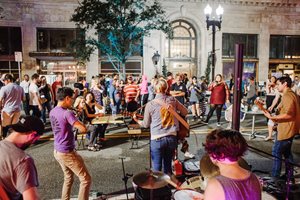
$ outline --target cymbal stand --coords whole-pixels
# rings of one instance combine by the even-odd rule
[[[125,186],[126,196],[127,200],[129,199],[128,196],[128,192],[127,183],[129,178],[133,176],[133,174],[131,174],[125,173],[124,160],[126,157],[119,157],[120,160],[121,158],[122,164],[123,176],[122,180],[123,180]]]

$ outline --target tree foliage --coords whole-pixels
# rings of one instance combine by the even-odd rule
[[[101,56],[106,55],[111,61],[116,60],[125,65],[126,60],[135,53],[141,50],[141,42],[143,37],[149,35],[151,30],[161,30],[170,37],[172,37],[172,29],[169,21],[166,19],[165,12],[157,1],[137,0],[83,0],[75,10],[71,20],[75,22],[82,30],[87,31],[91,29],[95,30],[96,34],[99,34],[99,38],[86,37],[85,39],[78,40],[73,43],[76,49],[76,55],[80,60],[85,61],[89,60],[89,57],[93,50],[98,49],[101,51]]]

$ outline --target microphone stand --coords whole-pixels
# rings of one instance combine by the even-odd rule
[[[286,187],[286,198],[284,199],[288,200],[289,195],[291,187],[290,182],[293,170],[292,166],[295,166],[300,167],[300,165],[293,163],[292,163],[286,158],[284,158],[284,159],[271,154],[256,148],[249,145],[248,146],[249,148],[259,152],[265,154],[281,161],[281,162],[285,162],[286,172],[287,172]]]
[[[129,199],[128,197],[128,193],[127,182],[129,178],[133,176],[133,174],[131,174],[125,173],[124,161],[125,157],[119,157],[120,160],[121,158],[122,163],[123,177],[122,179],[124,183],[125,187],[125,189],[127,200]]]

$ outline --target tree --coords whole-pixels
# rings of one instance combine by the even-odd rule
[[[99,33],[99,39],[95,39],[89,37],[75,41],[73,44],[76,50],[75,55],[78,58],[82,61],[88,61],[91,54],[94,50],[99,49],[102,56],[105,54],[117,71],[125,76],[125,64],[127,59],[135,53],[141,51],[141,46],[142,38],[150,34],[151,30],[160,30],[167,34],[167,36],[172,37],[172,28],[170,22],[166,19],[165,12],[157,1],[137,0],[108,0],[104,1],[98,0],[83,0],[75,10],[71,20],[75,22],[77,26],[85,32],[90,29],[95,29],[97,36]],[[116,65],[113,61],[118,61],[121,65]]]

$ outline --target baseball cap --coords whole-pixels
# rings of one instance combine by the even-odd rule
[[[42,121],[37,117],[33,116],[21,116],[18,123],[9,126],[15,131],[21,133],[25,133],[29,132],[36,131],[38,135],[42,135],[44,131],[44,125]]]

